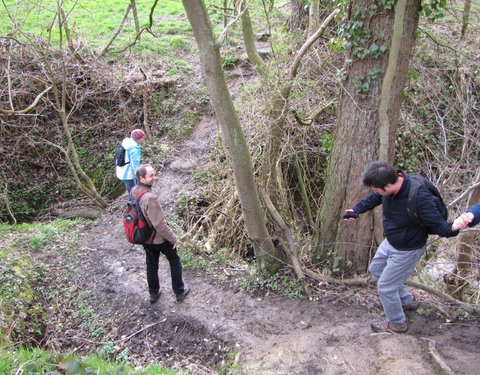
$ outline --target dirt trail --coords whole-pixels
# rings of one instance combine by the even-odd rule
[[[162,257],[160,274],[162,295],[158,303],[152,306],[148,303],[143,248],[128,244],[124,237],[120,219],[125,200],[123,195],[99,223],[91,224],[83,234],[83,242],[78,259],[79,263],[76,281],[81,287],[92,291],[92,298],[98,313],[106,323],[118,351],[128,348],[130,358],[145,361],[160,360],[171,366],[188,370],[195,374],[213,374],[230,359],[226,355],[233,350],[238,353],[235,359],[242,367],[244,374],[436,374],[440,373],[438,365],[433,362],[427,349],[429,343],[434,343],[438,352],[455,374],[478,374],[480,367],[480,332],[478,320],[471,325],[447,324],[427,309],[410,315],[410,328],[408,334],[371,334],[369,322],[381,319],[381,310],[374,290],[328,290],[315,301],[305,299],[288,299],[271,295],[253,296],[210,275],[186,269],[183,275],[192,292],[183,303],[176,303],[171,288],[168,264]],[[193,187],[191,170],[201,162],[217,132],[217,126],[211,118],[205,117],[190,138],[177,148],[171,162],[167,163],[155,188],[168,216],[179,191]],[[228,272],[234,279],[236,270]]]

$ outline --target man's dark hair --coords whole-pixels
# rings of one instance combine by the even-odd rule
[[[147,168],[152,166],[149,164],[142,164],[137,168],[135,172],[136,174],[137,179],[139,180],[140,176],[141,177],[145,178],[147,173]]]
[[[397,172],[388,162],[380,161],[375,161],[368,164],[363,172],[362,181],[365,186],[379,188],[383,190],[387,184],[393,184],[397,181],[398,177]]]

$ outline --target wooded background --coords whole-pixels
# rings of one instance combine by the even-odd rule
[[[340,215],[367,194],[359,179],[365,165],[372,160],[386,160],[409,173],[420,173],[435,182],[450,205],[450,219],[478,201],[479,107],[479,5],[468,1],[419,0],[257,1],[197,1],[169,2],[147,1],[74,2],[52,1],[1,1],[2,30],[0,56],[2,61],[0,102],[1,138],[1,221],[18,222],[68,215],[95,216],[98,209],[104,209],[123,190],[113,175],[112,157],[119,141],[134,127],[143,127],[148,135],[143,158],[162,165],[168,157],[168,149],[191,130],[212,104],[224,141],[214,146],[209,161],[196,172],[198,186],[181,208],[182,225],[199,251],[225,249],[244,257],[253,250],[259,271],[276,272],[281,265],[292,264],[298,278],[350,277],[363,274],[382,235],[379,213],[363,215],[355,226],[344,224]],[[474,229],[452,240],[433,241],[422,279],[427,285],[432,278],[445,278],[444,289],[469,302],[478,303],[479,249]],[[232,69],[254,70],[255,79],[242,86],[241,94],[234,102],[225,73]]]

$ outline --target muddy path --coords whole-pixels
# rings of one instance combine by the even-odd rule
[[[168,264],[162,257],[160,267],[162,297],[152,307],[148,301],[143,250],[141,246],[132,246],[125,240],[120,220],[126,198],[122,195],[99,221],[87,225],[83,232],[75,282],[80,290],[89,290],[97,313],[107,330],[108,341],[100,343],[84,340],[77,334],[64,340],[82,347],[97,348],[110,343],[119,352],[128,351],[129,358],[143,363],[161,361],[170,366],[197,374],[217,374],[227,365],[229,374],[239,365],[244,374],[437,374],[441,373],[439,362],[432,360],[432,354],[437,355],[456,374],[478,374],[480,367],[480,335],[479,320],[446,323],[445,319],[432,307],[438,303],[427,295],[419,293],[426,307],[411,315],[409,331],[405,334],[373,334],[370,330],[370,322],[382,319],[381,308],[374,289],[336,289],[327,286],[318,288],[319,294],[313,298],[290,299],[272,295],[251,295],[233,285],[232,280],[245,274],[245,269],[219,270],[223,277],[188,269],[184,270],[185,281],[191,288],[191,293],[183,303],[176,303],[171,288]],[[192,170],[199,164],[217,135],[218,126],[212,116],[206,115],[189,139],[176,147],[170,161],[166,163],[154,188],[169,216],[179,192],[193,187]]]

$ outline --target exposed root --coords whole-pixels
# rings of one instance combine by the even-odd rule
[[[441,374],[446,375],[454,375],[454,373],[441,357],[441,356],[436,349],[435,344],[435,342],[431,339],[422,337],[422,340],[425,340],[428,344],[428,353],[430,354],[431,358],[438,367],[439,367]]]

